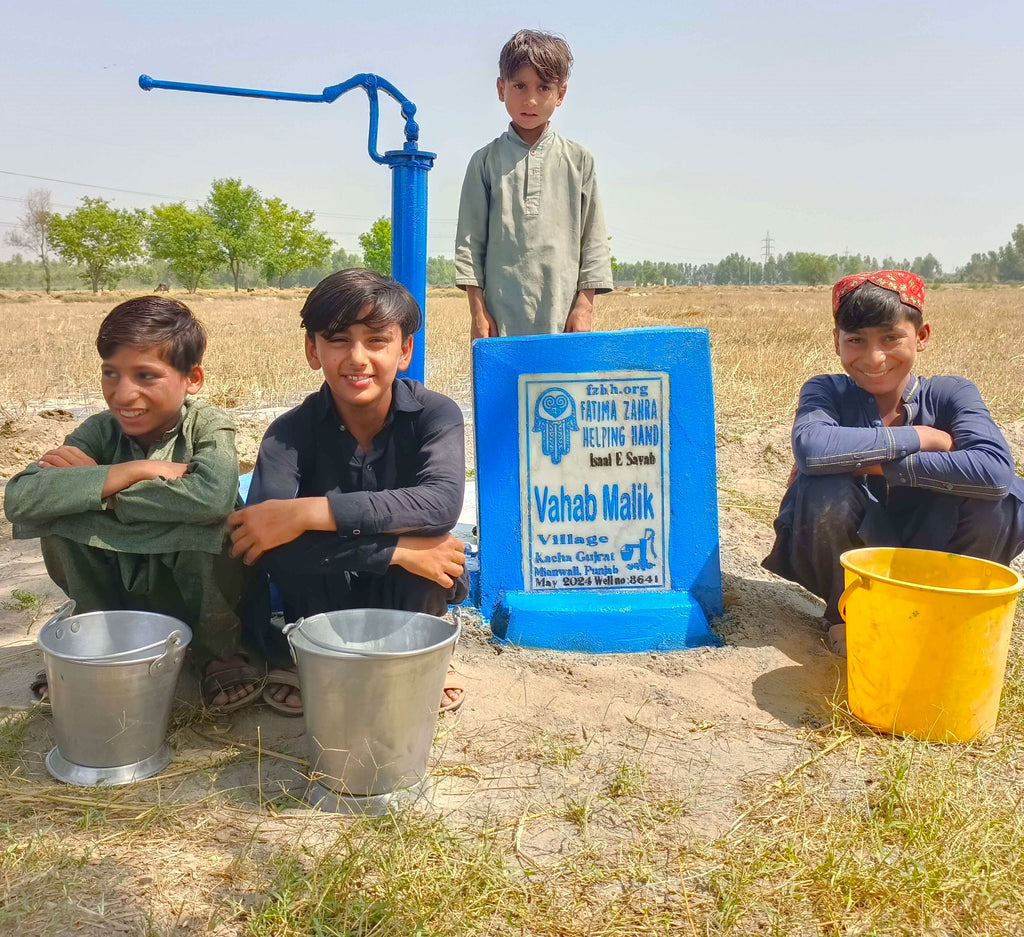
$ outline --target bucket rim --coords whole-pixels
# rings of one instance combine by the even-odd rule
[[[297,638],[302,640],[301,648],[304,652],[319,656],[346,659],[395,659],[419,656],[438,650],[451,643],[455,646],[461,636],[461,622],[449,622],[439,616],[431,616],[452,627],[452,633],[440,640],[428,646],[403,651],[385,651],[343,646],[330,648],[302,633],[302,625],[321,617],[327,618],[327,613],[318,613],[297,621],[294,628],[286,632],[286,638],[290,646],[294,649]],[[416,615],[431,615],[425,612],[406,613]],[[384,609],[378,611],[401,611],[403,610]],[[353,609],[350,611],[364,611],[361,609]]]
[[[71,663],[87,664],[91,666],[112,667],[143,663],[149,664],[166,654],[165,640],[175,631],[181,632],[181,643],[177,646],[180,651],[186,650],[194,637],[191,627],[185,622],[166,614],[139,610],[110,610],[87,612],[62,618],[54,618],[44,624],[37,635],[36,644],[45,656]],[[110,655],[102,654],[92,656],[70,653],[62,648],[55,648],[48,639],[51,633],[59,627],[65,628],[74,622],[80,626],[89,619],[96,620],[113,612],[145,615],[152,619],[163,619],[174,625],[154,649],[143,656],[131,657],[127,655],[149,650],[150,645],[144,645],[121,652],[121,659],[110,659]]]
[[[922,591],[942,594],[993,597],[1016,595],[1024,589],[1024,580],[1018,572],[1007,565],[991,560],[944,551],[938,551],[899,547],[860,547],[841,553],[840,562],[843,567],[867,579]],[[868,553],[876,553],[881,550],[899,550],[904,553],[963,558],[982,564],[994,567],[1011,574],[1015,580],[1014,584],[988,589],[970,589],[946,587],[908,581],[868,571],[855,564],[859,556]]]

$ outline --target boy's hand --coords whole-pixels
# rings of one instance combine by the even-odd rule
[[[55,467],[59,468],[85,466],[96,466],[97,462],[76,446],[64,445],[43,454],[38,461],[38,465],[42,467]]]
[[[456,578],[461,575],[465,567],[465,548],[462,541],[450,534],[433,537],[415,537],[403,536],[399,538],[391,560],[391,565],[397,565],[416,575],[436,583],[445,588],[451,588]]]
[[[498,337],[498,330],[496,322],[488,312],[483,297],[483,290],[477,286],[467,286],[467,293],[471,315],[471,341],[481,338]]]
[[[308,530],[336,530],[336,525],[326,497],[317,498],[273,499],[235,511],[227,518],[232,544],[231,555],[242,560],[247,565],[252,565],[267,551],[292,541]]]
[[[566,320],[563,331],[567,333],[582,332],[590,332],[592,328],[593,306],[595,291],[591,290],[582,290],[577,293],[573,306]]]
[[[188,472],[188,464],[160,460],[136,460],[110,465],[101,494],[104,499],[109,497],[141,481],[162,478],[166,480],[174,480],[182,478]]]
[[[914,426],[921,442],[921,451],[928,452],[948,452],[953,451],[954,447],[953,439],[949,433],[930,426]]]

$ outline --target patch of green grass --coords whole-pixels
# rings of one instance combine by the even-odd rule
[[[38,595],[28,590],[16,588],[11,592],[11,599],[0,603],[0,607],[6,610],[23,611],[29,612],[34,616],[38,615],[46,601],[46,596]]]
[[[605,795],[612,799],[621,799],[632,796],[642,796],[649,769],[637,762],[622,761],[615,768],[605,786]]]
[[[585,745],[574,734],[564,733],[553,733],[542,729],[533,740],[527,751],[522,753],[522,757],[537,761],[541,764],[549,767],[562,768],[569,767],[581,756],[585,749]]]
[[[1019,751],[925,744],[904,739],[856,739],[860,754],[858,771],[850,769],[850,751],[829,754],[829,770],[815,770],[790,782],[778,782],[775,796],[763,796],[728,835],[684,857],[684,878],[701,884],[695,899],[708,934],[893,934],[954,933],[960,936],[1018,932],[1017,908],[1024,879],[1024,819],[1019,808],[1024,782],[1011,779]]]
[[[29,726],[35,715],[35,708],[25,711],[17,712],[0,719],[0,770],[6,773],[10,771],[12,762],[20,760],[23,754],[25,743],[25,736]]]

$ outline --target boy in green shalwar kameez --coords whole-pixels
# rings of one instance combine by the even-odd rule
[[[102,362],[101,388],[109,410],[88,418],[58,446],[8,482],[4,506],[16,539],[39,537],[48,574],[76,602],[76,612],[125,609],[159,612],[184,620],[195,632],[191,650],[202,677],[203,702],[218,711],[231,711],[256,698],[260,676],[240,651],[239,607],[246,574],[242,563],[230,557],[225,520],[236,504],[238,476],[233,423],[220,409],[188,398],[200,390],[205,379],[201,363],[206,343],[205,331],[186,306],[169,298],[151,296],[125,301],[110,312],[101,325],[96,343]],[[32,684],[36,699],[46,699],[45,673]]]

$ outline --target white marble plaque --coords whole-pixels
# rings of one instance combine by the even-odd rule
[[[527,591],[587,589],[667,590],[669,475],[667,466],[669,385],[668,373],[645,371],[611,371],[585,374],[523,374],[519,378],[522,550],[524,585]]]

